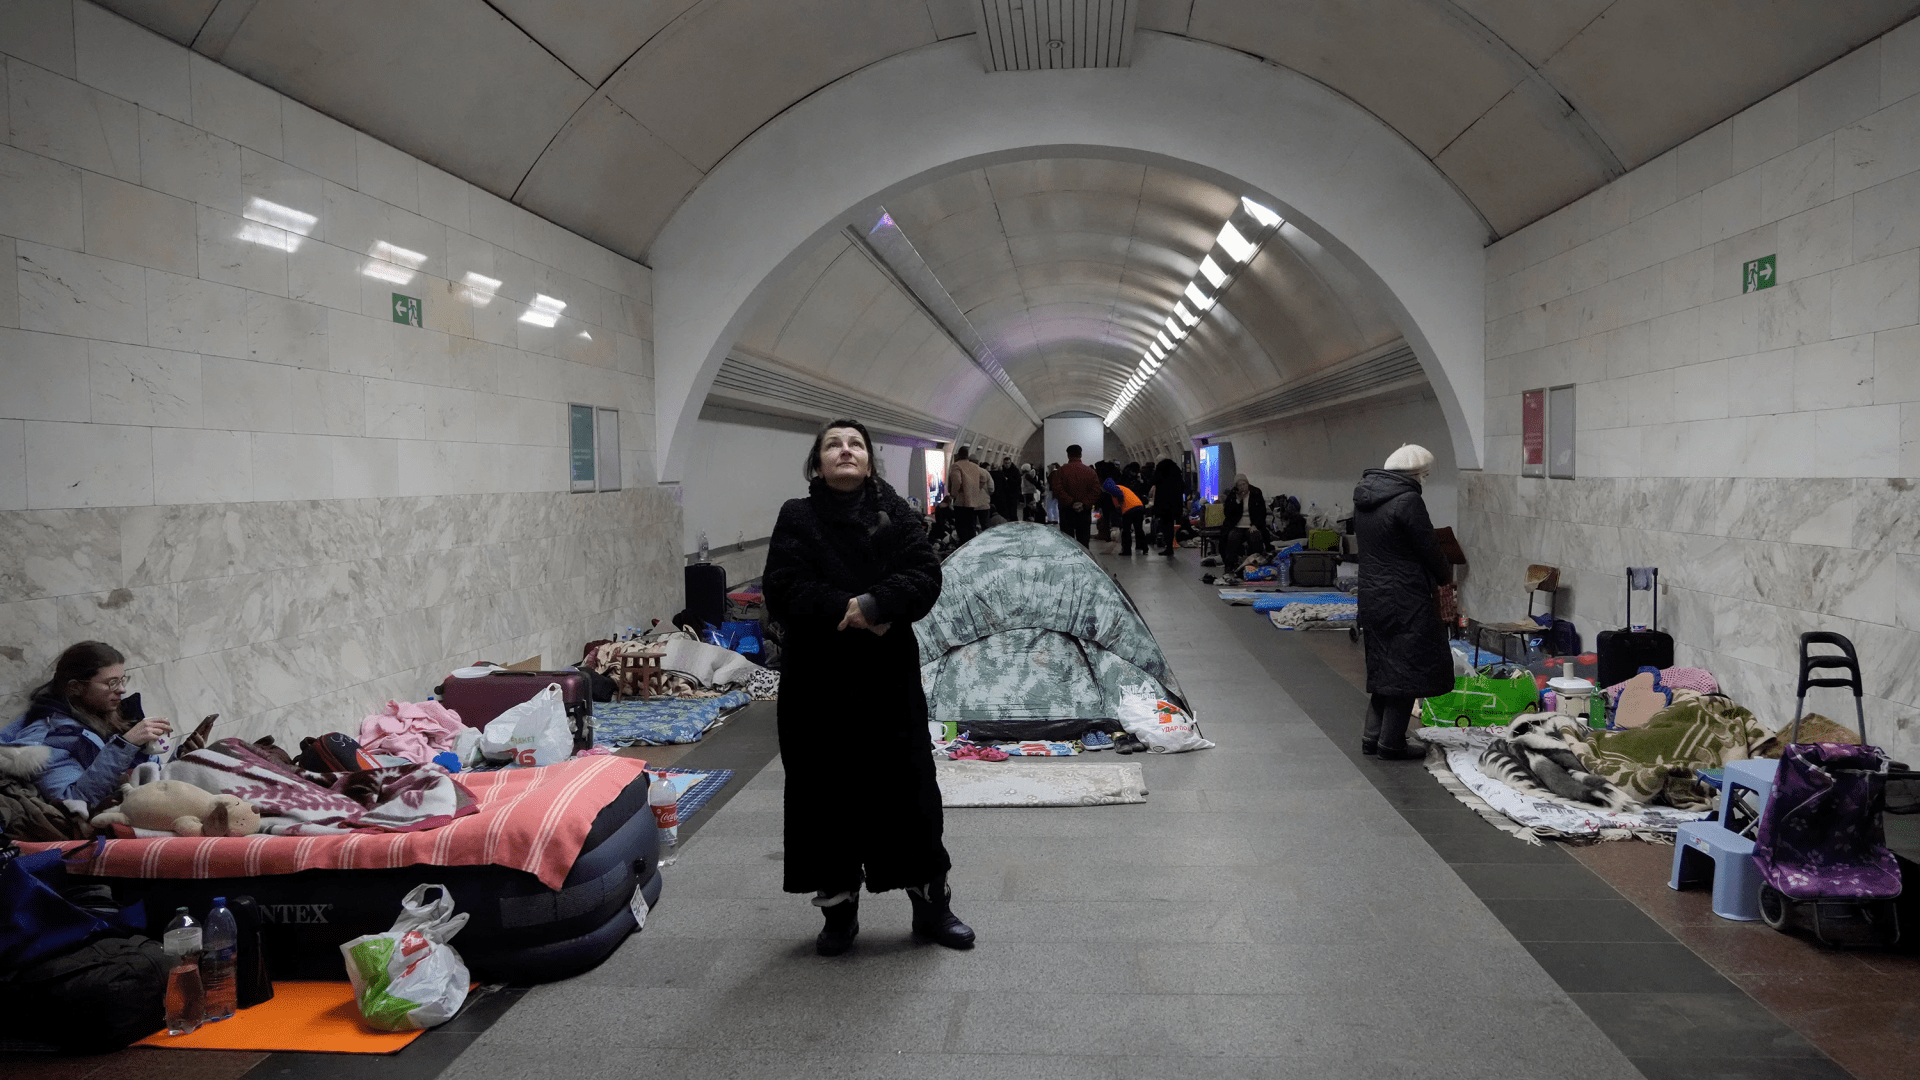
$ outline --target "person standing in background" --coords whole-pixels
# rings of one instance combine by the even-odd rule
[[[1384,469],[1367,469],[1355,490],[1355,529],[1360,547],[1360,578],[1357,623],[1363,632],[1366,656],[1366,689],[1371,698],[1363,726],[1362,752],[1391,760],[1422,756],[1409,748],[1406,733],[1415,699],[1449,693],[1454,689],[1453,663],[1436,599],[1436,586],[1451,582],[1451,567],[1438,544],[1421,491],[1434,461],[1430,450],[1407,443],[1387,459]]]
[[[1054,474],[1050,488],[1058,501],[1061,530],[1070,535],[1084,548],[1090,544],[1092,510],[1101,495],[1099,478],[1093,469],[1082,462],[1082,447],[1076,443],[1066,448],[1069,461]]]
[[[1178,525],[1185,512],[1185,482],[1180,468],[1169,458],[1162,458],[1155,468],[1151,492],[1154,515],[1161,533],[1160,542],[1163,548],[1158,554],[1171,559],[1177,542]]]
[[[970,460],[970,447],[962,446],[956,450],[953,464],[949,471],[948,484],[953,500],[959,542],[964,545],[986,524],[994,482],[985,469]]]

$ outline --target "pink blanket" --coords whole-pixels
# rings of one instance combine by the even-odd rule
[[[456,750],[456,738],[464,727],[458,715],[436,701],[418,703],[390,701],[385,711],[367,716],[364,720],[358,739],[362,749],[370,753],[394,755],[422,764],[431,762],[437,754]]]

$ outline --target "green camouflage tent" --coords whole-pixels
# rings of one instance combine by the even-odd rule
[[[1113,731],[1123,687],[1151,683],[1158,695],[1190,710],[1152,634],[1121,589],[1076,542],[1054,528],[1032,523],[1011,523],[986,530],[946,560],[942,595],[931,613],[915,625],[931,719],[951,722],[980,739],[1073,739],[1093,726]]]

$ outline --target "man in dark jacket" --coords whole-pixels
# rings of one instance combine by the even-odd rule
[[[1223,531],[1221,540],[1222,564],[1226,574],[1237,574],[1240,561],[1250,548],[1263,548],[1268,538],[1267,517],[1268,509],[1262,490],[1252,485],[1246,474],[1240,472],[1235,479],[1235,484],[1223,497]]]
[[[1419,756],[1408,748],[1406,734],[1414,699],[1451,692],[1453,685],[1452,659],[1438,611],[1435,587],[1451,581],[1451,567],[1439,547],[1422,495],[1422,482],[1430,473],[1434,456],[1421,446],[1405,445],[1388,458],[1385,469],[1368,469],[1355,490],[1355,527],[1360,547],[1360,584],[1357,621],[1364,633],[1369,700],[1361,751],[1391,760]]]
[[[1055,472],[1050,483],[1051,490],[1058,501],[1061,530],[1072,536],[1084,547],[1090,543],[1092,510],[1101,496],[1100,481],[1094,470],[1082,462],[1082,446],[1076,444],[1067,446],[1069,461]]]

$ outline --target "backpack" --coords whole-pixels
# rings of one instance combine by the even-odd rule
[[[48,1043],[68,1052],[97,1053],[119,1050],[165,1027],[165,996],[170,966],[163,944],[146,936],[104,936],[25,967],[0,984],[0,1010],[13,1037]]]

